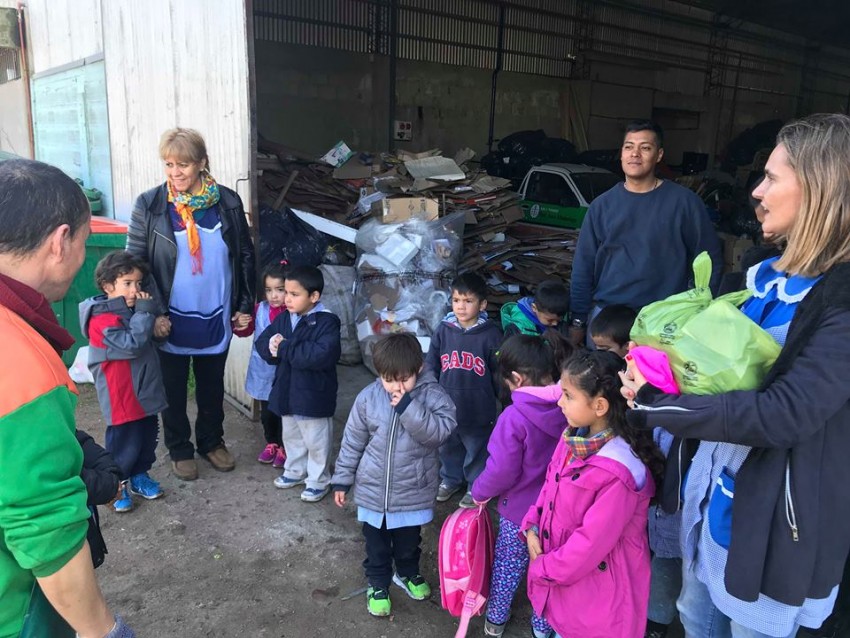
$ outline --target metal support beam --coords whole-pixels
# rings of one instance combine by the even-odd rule
[[[800,73],[800,86],[796,108],[796,117],[802,117],[811,113],[814,108],[814,96],[816,92],[818,73],[818,62],[820,55],[820,45],[816,43],[807,42],[807,44]]]
[[[398,15],[399,11],[398,0],[389,0],[388,38],[389,48],[389,76],[388,99],[388,115],[387,148],[389,152],[393,152],[396,109],[396,85],[398,50]]]
[[[576,79],[589,79],[591,66],[588,54],[593,51],[593,7],[590,0],[577,0],[576,30],[575,47],[573,54],[576,61],[572,67],[571,78]]]
[[[496,101],[498,78],[499,74],[502,69],[503,59],[505,20],[505,8],[504,4],[499,4],[499,13],[497,37],[496,62],[495,68],[492,74],[489,118],[488,139],[488,151],[492,153],[492,148],[494,140],[494,132]]]

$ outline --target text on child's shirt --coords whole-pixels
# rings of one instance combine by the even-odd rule
[[[441,366],[442,372],[452,369],[460,369],[470,371],[481,377],[485,376],[486,366],[485,361],[480,357],[476,356],[469,352],[462,352],[455,351],[441,355]]]

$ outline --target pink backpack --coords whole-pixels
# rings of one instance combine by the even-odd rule
[[[494,536],[491,518],[484,505],[473,509],[459,509],[447,518],[441,530],[439,542],[439,571],[442,606],[453,616],[461,618],[455,638],[464,638],[471,616],[481,614],[489,593],[490,577],[494,553]]]

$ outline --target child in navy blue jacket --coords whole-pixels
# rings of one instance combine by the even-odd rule
[[[320,300],[324,285],[322,272],[315,267],[303,266],[287,270],[284,283],[284,302],[288,312],[280,314],[256,340],[255,349],[264,360],[277,366],[274,383],[269,398],[269,409],[281,417],[283,439],[286,456],[283,474],[274,481],[276,487],[284,489],[305,485],[300,498],[306,502],[318,502],[329,492],[330,477],[329,470],[333,431],[332,418],[336,408],[337,383],[336,364],[341,354],[340,333],[340,319],[323,307]]]
[[[475,273],[464,273],[452,282],[452,311],[445,317],[432,337],[426,363],[457,406],[457,429],[440,449],[441,477],[437,500],[441,502],[447,501],[465,485],[469,488],[483,469],[486,461],[486,448],[498,411],[499,382],[492,372],[497,369],[496,354],[502,340],[502,331],[487,319],[486,282]],[[460,507],[475,507],[468,490],[460,502]]]

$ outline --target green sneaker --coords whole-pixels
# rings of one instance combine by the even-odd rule
[[[431,589],[429,585],[421,575],[417,575],[411,578],[406,578],[394,573],[393,582],[403,589],[408,596],[415,600],[425,600],[431,596]]]
[[[367,609],[370,614],[374,616],[381,617],[389,616],[391,613],[391,603],[387,589],[382,588],[376,589],[370,586],[367,590]]]

